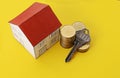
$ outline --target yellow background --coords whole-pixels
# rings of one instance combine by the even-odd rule
[[[120,78],[120,25],[120,0],[1,0],[0,3],[0,78]],[[28,53],[26,49],[25,49],[15,40],[13,36],[9,25],[8,22],[10,20],[22,12],[27,8],[32,4],[32,3],[37,2],[35,1],[44,3],[49,4],[63,25],[70,24],[71,24],[76,21],[81,21],[86,24],[87,28],[89,29],[92,40],[91,43],[91,47],[88,52],[84,53],[80,53],[78,52],[75,56],[69,63],[65,63],[64,61],[66,57],[70,50],[71,49],[66,49],[62,48],[59,44],[59,42],[56,44],[51,48],[44,54],[36,60]]]

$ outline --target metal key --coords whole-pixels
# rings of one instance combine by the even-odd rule
[[[84,30],[80,30],[76,32],[76,38],[74,42],[74,45],[72,49],[65,60],[65,62],[69,62],[74,54],[78,48],[79,48],[83,45],[89,42],[90,42],[90,40],[89,31],[86,29],[82,29]]]

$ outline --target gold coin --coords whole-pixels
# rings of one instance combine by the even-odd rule
[[[75,37],[70,38],[66,38],[62,37],[63,38],[60,38],[62,42],[73,42],[75,38]]]
[[[73,22],[73,27],[74,27],[76,31],[81,30],[86,28],[86,26],[81,22],[75,22],[74,24]]]
[[[84,45],[77,50],[78,51],[82,53],[86,52],[89,48],[90,47],[90,43],[88,43]]]
[[[64,42],[60,42],[60,45],[64,48],[70,48],[74,45],[72,44],[64,44]]]
[[[71,38],[75,36],[76,31],[74,27],[70,25],[66,25],[68,26],[65,26],[60,30],[62,37],[69,38]]]
[[[60,39],[60,45],[61,43],[62,47],[67,48],[69,48],[73,46],[73,41],[75,40],[65,40],[67,41]]]

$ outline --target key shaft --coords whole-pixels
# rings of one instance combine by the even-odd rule
[[[65,62],[69,62],[74,54],[77,50],[77,49],[81,47],[85,44],[89,42],[90,42],[90,38],[88,30],[86,29],[82,29],[84,30],[77,31],[76,35],[76,39],[75,39],[73,48],[72,49],[65,60]],[[85,31],[87,31],[88,33],[86,35]]]
[[[77,49],[83,45],[83,43],[76,42],[76,44],[75,44],[70,52],[65,60],[65,62],[69,62],[74,54],[77,50]]]

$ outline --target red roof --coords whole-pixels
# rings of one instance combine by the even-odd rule
[[[34,47],[37,44],[46,37],[53,32],[58,28],[62,25],[61,24],[58,19],[53,12],[49,6],[45,4],[37,3],[37,2],[35,3],[30,7],[18,16],[9,22],[11,23],[19,26],[23,32],[29,40]]]

